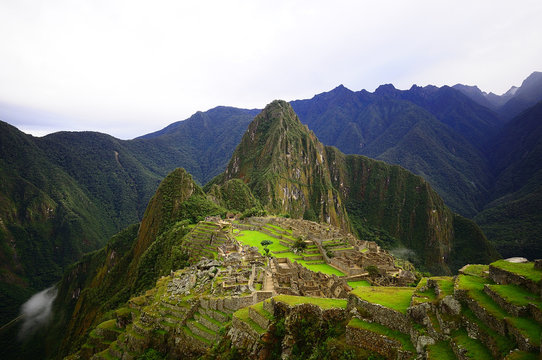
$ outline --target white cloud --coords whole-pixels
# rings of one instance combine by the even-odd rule
[[[36,117],[43,113],[44,123],[28,118],[24,111],[13,114],[0,113],[1,118],[26,129],[39,125],[56,130],[95,130],[126,138],[143,134],[217,105],[262,107],[274,98],[291,99],[306,98],[342,83],[354,90],[365,88],[372,90],[380,84],[392,82],[399,88],[407,88],[414,84],[452,85],[458,82],[476,84],[486,91],[503,92],[535,70],[540,70],[542,24],[537,17],[542,10],[540,1],[464,1],[446,2],[424,1],[273,1],[142,1],[4,0],[0,7],[0,102],[23,108],[32,108]],[[47,114],[55,114],[55,121],[49,121]]]

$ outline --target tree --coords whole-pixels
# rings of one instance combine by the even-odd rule
[[[272,244],[273,244],[273,242],[269,240],[266,239],[261,241],[261,245],[264,247],[264,251],[266,256],[269,256],[269,250],[268,246]]]

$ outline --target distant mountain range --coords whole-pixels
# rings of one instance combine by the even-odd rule
[[[112,235],[132,223],[139,222],[148,202],[161,180],[174,168],[183,167],[201,184],[206,184],[225,169],[246,128],[260,111],[223,107],[217,107],[133,140],[123,141],[104,134],[88,132],[61,132],[38,138],[27,135],[5,123],[0,123],[0,234],[0,296],[2,323],[16,314],[18,305],[33,291],[40,289],[57,280],[67,265],[80,257],[82,253],[98,248]],[[353,92],[341,86],[306,100],[291,101],[293,110],[323,144],[333,146],[347,154],[360,154],[401,166],[424,178],[452,210],[477,221],[503,256],[524,255],[530,257],[542,257],[542,249],[537,243],[541,230],[540,199],[542,179],[540,175],[540,101],[542,97],[542,73],[532,73],[520,87],[503,95],[485,94],[475,88],[458,85],[453,87],[415,86],[408,90],[397,90],[391,85],[382,85],[373,94],[366,91]],[[341,187],[332,180],[330,190],[336,191]],[[345,202],[347,212],[356,211]],[[349,167],[358,165],[347,161]]]
[[[482,92],[477,86],[470,86],[458,84],[452,87],[460,91],[476,102],[497,112],[507,121],[518,115],[524,110],[533,106],[542,99],[542,72],[533,72],[530,76],[525,79],[519,88],[514,86],[510,88],[507,92],[499,96],[493,93]]]

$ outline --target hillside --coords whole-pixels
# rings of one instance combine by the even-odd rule
[[[542,217],[539,206],[542,202],[542,166],[540,160],[542,156],[542,145],[540,141],[542,137],[542,102],[536,105],[508,123],[495,138],[491,150],[491,159],[496,176],[496,180],[492,200],[481,213],[477,215],[475,219],[495,242],[498,248],[504,256],[511,256],[517,254],[530,257],[542,255],[542,250],[539,244],[539,236],[541,231]]]
[[[197,180],[201,183],[218,174],[225,165],[247,125],[255,115],[255,111],[223,107],[218,107],[203,113],[199,112],[188,120],[173,124],[159,133],[146,135],[144,139],[124,141],[105,134],[90,132],[60,132],[37,138],[25,134],[5,123],[0,123],[0,216],[2,220],[0,231],[0,254],[2,274],[0,280],[2,306],[0,310],[0,323],[4,324],[16,316],[19,307],[32,293],[45,288],[59,280],[66,267],[85,253],[99,248],[114,234],[129,225],[141,221],[148,202],[161,180],[176,167],[183,166],[197,174]]]
[[[489,135],[496,133],[499,120],[491,111],[478,105],[457,91],[450,88],[425,87],[421,88],[413,86],[409,91],[396,90],[392,85],[380,86],[373,94],[365,91],[353,92],[341,86],[327,93],[320,94],[309,100],[292,101],[292,106],[303,123],[307,124],[325,145],[331,145],[348,154],[361,154],[401,166],[425,178],[437,191],[451,208],[466,216],[474,216],[481,208],[493,179],[482,149]]]
[[[212,181],[219,184],[237,177],[246,183],[265,209],[271,213],[285,213],[295,218],[307,217],[313,213],[317,221],[329,223],[347,230],[353,229],[360,237],[376,229],[386,234],[382,243],[390,247],[403,246],[414,251],[417,257],[416,263],[436,272],[449,272],[449,266],[455,267],[474,259],[472,251],[477,248],[476,255],[489,262],[496,254],[483,235],[473,223],[471,229],[462,233],[464,240],[454,237],[458,221],[426,181],[397,166],[393,166],[361,156],[350,155],[346,156],[335,148],[323,146],[309,129],[302,125],[290,105],[282,101],[275,101],[266,107],[252,122],[235,151],[224,173]],[[453,250],[458,242],[465,246],[462,252]],[[451,257],[452,252],[457,258]]]
[[[519,87],[512,86],[507,92],[501,95],[497,95],[493,93],[487,93],[483,92],[475,86],[468,86],[460,84],[454,85],[453,88],[458,90],[479,104],[493,110],[499,114],[505,122],[509,121],[537,103],[542,100],[542,72],[535,71],[526,78]]]

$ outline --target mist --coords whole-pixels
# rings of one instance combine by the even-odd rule
[[[401,259],[410,261],[411,262],[416,262],[418,259],[417,254],[412,250],[405,247],[398,247],[391,250],[390,251],[391,254],[396,257]]]
[[[39,329],[49,323],[52,317],[52,304],[57,295],[57,290],[55,286],[53,286],[35,294],[26,302],[21,307],[21,314],[23,323],[20,329],[18,336],[18,340],[24,340],[31,336]]]

